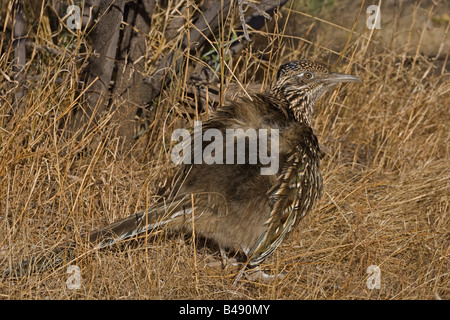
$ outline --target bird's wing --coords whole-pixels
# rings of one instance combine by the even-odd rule
[[[320,196],[321,178],[318,168],[318,159],[305,149],[298,145],[296,152],[289,157],[278,179],[269,192],[269,197],[272,208],[271,215],[267,223],[268,227],[248,254],[250,265],[255,265],[260,263],[266,258],[280,245],[284,238],[290,231],[293,225],[297,224],[309,211],[316,199]]]

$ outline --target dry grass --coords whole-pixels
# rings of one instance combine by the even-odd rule
[[[321,141],[330,150],[321,164],[326,192],[320,203],[263,266],[269,272],[287,271],[285,278],[269,283],[242,281],[235,287],[229,286],[237,270],[208,267],[207,263],[218,259],[218,255],[199,239],[195,241],[188,235],[168,235],[161,230],[112,249],[94,252],[80,248],[81,259],[75,263],[82,269],[82,288],[77,290],[68,290],[66,268],[18,280],[0,279],[0,299],[9,299],[376,299],[450,299],[450,129],[450,85],[447,59],[449,50],[448,20],[435,25],[440,12],[445,12],[445,1],[430,9],[431,5],[406,2],[403,8],[388,17],[388,10],[383,11],[382,30],[371,32],[364,27],[365,6],[352,34],[353,22],[358,16],[359,5],[336,1],[334,5],[310,12],[308,17],[304,6],[287,4],[277,19],[259,34],[258,39],[241,53],[240,61],[224,60],[230,68],[224,68],[224,82],[270,82],[277,66],[291,59],[306,57],[333,65],[339,52],[345,49],[335,70],[356,74],[363,80],[362,84],[342,88],[324,99],[317,106],[314,126]],[[0,58],[0,258],[0,270],[36,252],[51,248],[67,238],[78,238],[85,232],[152,205],[173,170],[169,155],[171,131],[179,125],[184,108],[177,102],[185,87],[183,74],[173,82],[152,111],[156,116],[150,120],[148,130],[132,152],[125,153],[115,125],[108,122],[111,115],[105,116],[101,125],[81,139],[67,139],[61,133],[67,116],[78,101],[75,79],[80,71],[75,48],[84,46],[82,38],[69,36],[57,46],[51,44],[48,23],[39,8],[30,8],[26,12],[35,17],[29,35],[34,42],[58,51],[59,55],[37,48],[29,56],[26,106],[23,112],[12,113],[15,83],[11,81],[11,52],[5,43]],[[173,44],[162,41],[162,30],[170,23],[162,13],[153,17],[156,28],[149,36],[148,70],[150,73],[157,55]],[[381,271],[381,289],[368,289],[366,269],[371,265],[378,265]],[[420,54],[432,50],[429,37],[439,37],[434,53],[445,59],[428,59]],[[339,14],[347,4],[346,17]],[[436,30],[428,31],[432,19]],[[265,50],[266,54],[258,55],[258,50]]]

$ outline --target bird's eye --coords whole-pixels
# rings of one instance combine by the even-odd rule
[[[310,72],[305,72],[304,74],[303,72],[303,77],[306,79],[310,79],[314,78],[314,74]]]

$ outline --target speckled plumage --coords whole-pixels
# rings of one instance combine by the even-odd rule
[[[311,209],[320,196],[322,187],[322,180],[319,168],[319,145],[311,127],[311,120],[315,101],[325,92],[338,83],[345,81],[359,81],[357,77],[331,73],[324,67],[312,61],[301,60],[288,62],[278,70],[276,83],[268,93],[251,94],[251,96],[228,102],[216,112],[210,120],[203,124],[202,130],[216,129],[223,133],[228,129],[279,129],[279,170],[273,175],[261,175],[262,163],[250,163],[246,152],[245,164],[187,164],[181,167],[173,180],[173,186],[165,200],[144,211],[132,215],[100,230],[90,233],[89,240],[98,247],[103,247],[160,226],[175,230],[185,229],[193,231],[216,242],[220,247],[243,252],[247,255],[248,265],[257,265],[266,259],[282,242],[285,237]],[[69,243],[54,250],[49,254],[21,264],[8,274],[20,274],[31,266],[33,271],[42,271],[58,264],[73,250],[74,243]],[[202,151],[208,143],[203,142]]]

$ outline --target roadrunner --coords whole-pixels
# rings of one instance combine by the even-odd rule
[[[264,175],[261,171],[265,166],[260,159],[253,161],[248,139],[246,140],[244,160],[233,164],[206,163],[205,158],[201,161],[185,161],[174,177],[170,192],[164,200],[148,209],[134,214],[99,230],[87,234],[86,238],[94,248],[102,248],[161,226],[176,231],[181,230],[194,231],[198,234],[217,243],[223,256],[226,250],[243,253],[245,262],[236,280],[242,275],[244,269],[257,266],[275,251],[289,232],[308,213],[321,195],[322,179],[319,168],[320,156],[319,144],[311,126],[314,103],[326,92],[342,82],[361,81],[356,76],[329,72],[324,66],[312,61],[302,60],[288,62],[278,70],[276,82],[268,93],[257,93],[231,101],[218,109],[211,119],[204,123],[201,130],[205,134],[210,128],[224,135],[229,129],[238,130],[243,134],[250,129],[257,131],[265,128],[279,139],[267,141],[265,146],[276,143],[278,171]],[[6,272],[6,276],[22,276],[28,273],[39,272],[58,266],[75,258],[76,241],[63,244],[47,253],[22,262]],[[185,155],[194,158],[208,148],[208,144],[203,140],[199,148],[191,144],[190,153]],[[224,154],[231,150],[240,151],[228,142],[223,143]],[[238,139],[237,134],[233,142]]]

